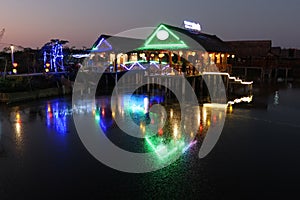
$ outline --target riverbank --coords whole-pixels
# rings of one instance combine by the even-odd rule
[[[55,97],[67,95],[72,95],[72,83],[67,79],[59,77],[57,81],[54,77],[50,79],[52,83],[47,85],[52,86],[52,87],[43,88],[25,91],[11,92],[6,92],[4,91],[0,92],[0,103],[14,103],[22,101],[28,101],[43,98]],[[253,96],[253,101],[251,104],[239,105],[240,106],[252,108],[266,108],[266,96],[271,95],[275,91],[281,88],[292,87],[299,87],[299,82],[292,83],[254,83],[251,92]],[[115,80],[110,76],[105,76],[98,83],[98,89],[96,95],[110,95],[114,85]],[[245,93],[243,89],[239,88],[242,92],[236,89],[236,94],[233,93],[229,95],[228,99],[232,99],[236,97],[242,97]],[[34,83],[36,89],[40,85],[41,81]],[[196,85],[190,79],[190,85]],[[203,97],[209,95],[206,91]],[[99,87],[101,85],[105,85],[105,87]],[[31,81],[31,85],[33,85],[33,81]],[[201,89],[196,87],[195,89]],[[123,75],[121,74],[119,78]]]
[[[24,101],[28,101],[42,98],[53,97],[68,95],[70,95],[72,92],[71,88],[67,87],[63,87],[59,88],[53,88],[41,89],[32,91],[18,92],[4,93],[0,93],[0,102],[9,104],[10,103],[14,103]]]
[[[64,77],[69,77],[64,71],[60,73],[49,73],[45,74],[41,73],[29,74],[24,74],[9,76],[5,78],[0,78],[0,103],[13,103],[23,101],[28,101],[43,98],[54,97],[66,95],[71,94],[72,90],[72,82],[68,79]]]

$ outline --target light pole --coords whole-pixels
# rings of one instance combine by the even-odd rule
[[[10,46],[11,52],[11,56],[12,66],[14,62],[14,54],[13,56],[14,50],[14,46],[12,45]]]

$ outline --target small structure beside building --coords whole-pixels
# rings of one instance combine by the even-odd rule
[[[228,61],[232,66],[232,74],[240,77],[246,79],[251,79],[255,81],[260,83],[273,81],[277,82],[284,81],[289,81],[295,78],[300,75],[300,50],[292,49],[282,49],[279,47],[272,47],[272,43],[271,40],[254,40],[250,41],[227,41],[226,43],[230,46],[236,56]]]

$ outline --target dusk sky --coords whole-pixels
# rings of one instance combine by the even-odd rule
[[[186,19],[199,22],[202,26],[203,32],[217,35],[223,40],[263,40],[265,39],[272,40],[272,46],[280,46],[284,48],[300,48],[300,0],[219,0],[174,0],[170,1],[156,0],[148,1],[128,0],[124,1],[118,0],[7,0],[1,0],[0,15],[0,29],[5,28],[6,30],[4,36],[0,42],[19,45],[34,48],[41,47],[52,38],[64,39],[70,41],[69,46],[75,46],[78,48],[85,46],[89,48],[94,43],[98,36],[104,33],[109,34],[116,34],[133,28],[157,26],[161,22],[177,26],[181,26],[183,21]]]

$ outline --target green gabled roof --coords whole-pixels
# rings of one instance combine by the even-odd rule
[[[182,40],[180,36],[179,36],[171,30],[164,24],[160,24],[155,30],[146,40],[143,46],[137,49],[140,50],[151,50],[149,49],[156,50],[168,50],[183,49],[187,49],[189,48],[187,44]]]
[[[233,50],[227,44],[215,35],[212,35],[201,32],[193,32],[189,30],[161,23],[154,31],[146,40],[143,46],[137,49],[140,50],[178,50],[182,49],[199,50],[204,50],[210,52],[230,52]],[[168,32],[169,36],[166,40],[160,40],[157,36],[158,32],[162,30]]]

